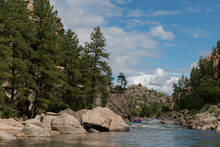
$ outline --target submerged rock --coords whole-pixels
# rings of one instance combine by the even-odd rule
[[[91,129],[92,128],[97,130],[101,132],[105,132],[109,131],[112,132],[116,131],[120,132],[129,131],[129,127],[122,118],[121,116],[117,115],[111,110],[107,108],[97,107],[92,110],[90,110],[84,114],[82,116],[82,122],[86,129],[87,130]]]

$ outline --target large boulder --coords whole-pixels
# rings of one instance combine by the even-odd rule
[[[215,116],[214,115],[207,112],[205,112],[203,113],[198,114],[195,116],[195,120],[193,122],[195,125],[196,126],[195,129],[210,130],[215,130],[217,126],[217,120]]]
[[[13,140],[17,138],[13,135],[9,133],[3,132],[0,131],[0,140]]]
[[[66,113],[75,117],[75,112],[73,111],[69,108],[64,110],[63,110],[58,113],[61,114]]]
[[[97,130],[101,132],[109,131],[111,132],[118,131],[120,132],[129,131],[129,127],[122,118],[121,116],[117,115],[111,110],[107,108],[97,107],[92,110],[87,111],[87,112],[82,115],[82,122],[86,129],[87,130],[91,129],[92,128]]]
[[[131,121],[131,114],[128,110],[128,108],[126,104],[124,99],[123,99],[121,94],[113,93],[112,93],[110,97],[109,101],[107,105],[107,107],[115,113],[121,116],[123,119]]]
[[[26,124],[22,130],[15,136],[20,137],[38,137],[36,138],[41,137],[46,137],[51,136],[49,132],[41,127],[33,124]]]
[[[21,122],[14,120],[16,119],[11,118],[9,119],[0,119],[0,124],[3,124],[13,127],[20,128],[24,126]],[[1,125],[0,126],[1,128]]]
[[[41,124],[43,128],[44,128],[50,131],[52,130],[52,120],[56,119],[58,116],[50,115],[46,115],[43,119]]]
[[[41,126],[41,121],[39,119],[33,118],[35,119],[31,119],[24,121],[24,123],[25,125],[30,124],[36,125],[37,126]]]
[[[83,128],[77,119],[73,116],[69,114],[65,113],[61,113],[61,115],[56,118],[52,120],[52,130],[58,131],[62,133],[63,134],[71,134],[86,133],[85,129]]]
[[[82,121],[82,115],[88,111],[87,109],[82,109],[82,110],[75,112],[75,116],[81,124]]]
[[[18,132],[22,129],[24,125],[22,123],[11,118],[12,119],[0,119],[0,131],[2,131],[6,133],[12,134],[16,134]]]

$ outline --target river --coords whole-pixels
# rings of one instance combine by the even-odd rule
[[[130,123],[130,128],[131,126],[130,132],[116,133],[105,133],[93,134],[79,135],[81,134],[75,135],[68,135],[58,136],[50,138],[34,139],[24,139],[12,141],[0,141],[0,147],[220,147],[220,134],[213,131],[190,130],[171,125],[165,125],[160,123],[160,120],[150,119],[146,119],[143,124]]]

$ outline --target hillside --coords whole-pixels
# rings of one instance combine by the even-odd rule
[[[174,91],[173,96],[175,100],[175,109],[178,110],[187,109],[191,110],[196,109],[200,109],[207,104],[211,104],[211,105],[220,103],[220,61],[219,63],[220,55],[220,41],[217,41],[217,46],[213,48],[212,52],[209,56],[205,57],[200,57],[200,59],[197,65],[198,66],[193,67],[191,71],[190,76],[189,78],[184,76],[182,76],[178,82],[179,83],[174,84]]]
[[[143,86],[139,84],[140,85],[132,85],[127,88],[124,92],[123,94],[117,94],[114,92],[112,92],[111,96],[110,101],[112,101],[117,98],[118,102],[119,100],[121,101],[122,99],[125,106],[126,104],[127,108],[125,108],[121,106],[117,109],[120,110],[121,107],[125,113],[126,111],[124,110],[128,109],[132,116],[138,116],[145,117],[145,116],[149,117],[153,116],[158,115],[164,111],[167,111],[173,108],[173,106],[172,97],[169,96],[165,94],[158,92],[154,90],[150,90]],[[113,103],[116,105],[118,104]]]

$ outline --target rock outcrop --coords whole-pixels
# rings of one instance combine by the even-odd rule
[[[131,115],[126,104],[125,99],[124,100],[121,94],[113,93],[112,93],[110,97],[109,102],[108,101],[107,107],[114,112],[119,115],[124,119],[130,121],[131,119]]]
[[[191,129],[210,130],[216,130],[216,131],[220,129],[220,118],[219,120],[220,114],[220,108],[216,107],[218,106],[212,105],[214,106],[205,106],[204,109],[203,107],[199,113],[193,115],[189,113],[191,112],[187,110],[183,110],[179,112],[174,111],[164,114],[158,118],[165,120],[162,122],[166,123],[168,121],[166,120],[171,120],[175,124],[181,126],[185,128]]]
[[[97,130],[101,132],[105,132],[109,131],[111,132],[118,131],[122,132],[125,131],[129,131],[129,127],[124,121],[121,116],[115,114],[114,112],[107,108],[97,107],[92,110],[87,111],[87,112],[82,115],[82,123],[86,129],[86,130],[93,129]]]

